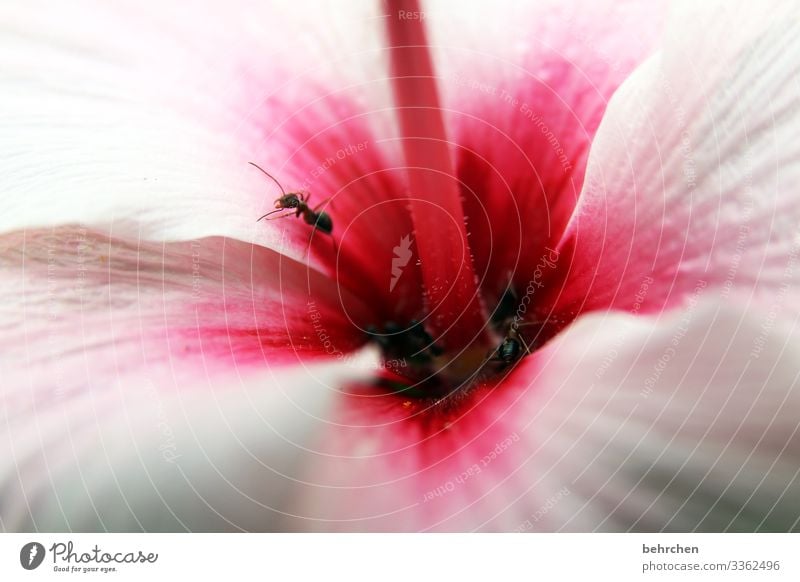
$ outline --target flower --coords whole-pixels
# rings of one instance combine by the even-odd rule
[[[2,167],[7,190],[0,218],[4,302],[2,348],[4,430],[0,442],[0,524],[9,530],[746,530],[796,530],[800,521],[796,272],[800,218],[794,186],[798,177],[798,26],[789,6],[670,6],[668,18],[649,4],[504,5],[490,14],[483,5],[398,3],[265,7],[238,9],[231,4],[148,10],[138,4],[105,6],[88,1],[77,6],[3,7],[4,69]],[[264,168],[289,192],[302,192],[312,214],[258,222],[282,191],[247,161]],[[321,211],[332,220],[332,233],[314,227]]]

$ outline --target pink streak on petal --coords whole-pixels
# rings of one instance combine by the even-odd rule
[[[29,367],[44,375],[62,371],[52,382],[69,386],[74,369],[86,363],[99,386],[112,381],[118,370],[136,369],[173,360],[193,359],[208,369],[286,364],[313,358],[334,358],[353,350],[363,342],[356,325],[366,325],[373,317],[367,306],[323,276],[268,249],[228,239],[206,239],[184,243],[127,242],[85,229],[64,228],[4,235],[4,287],[7,307],[14,306],[12,333],[7,333],[2,343],[5,358],[25,357]],[[325,347],[326,338],[337,352]]]
[[[543,257],[549,254],[545,247],[555,248],[572,213],[583,183],[589,149],[612,93],[655,48],[661,35],[663,6],[652,2],[637,2],[620,5],[600,2],[575,8],[566,3],[542,6],[537,2],[501,11],[496,22],[477,25],[464,13],[457,26],[445,21],[438,29],[437,41],[443,44],[442,72],[447,90],[448,121],[460,146],[457,159],[476,266],[488,299],[499,297],[510,279],[521,295]],[[521,40],[498,44],[491,32],[501,28],[506,36]]]
[[[419,4],[415,0],[388,2],[388,32],[395,104],[400,124],[410,189],[410,204],[429,312],[433,315],[427,323],[438,342],[451,349],[464,348],[484,334],[485,317],[480,301],[467,237],[461,198],[457,183],[448,140],[443,121],[430,52],[422,19],[401,17],[402,14],[419,14]]]
[[[316,231],[301,218],[288,218],[263,224],[263,228],[279,229],[294,247],[309,253],[315,267],[335,277],[340,287],[362,297],[369,297],[378,315],[374,322],[420,318],[422,311],[421,274],[415,260],[406,265],[401,278],[390,290],[393,249],[403,237],[413,236],[413,227],[402,192],[398,172],[393,170],[398,164],[366,123],[370,112],[352,102],[345,94],[334,93],[326,94],[312,83],[303,83],[302,100],[287,99],[277,95],[267,98],[253,115],[254,136],[252,149],[256,158],[281,159],[280,165],[268,168],[271,174],[278,175],[286,191],[303,190],[308,194],[311,208],[328,213],[333,221],[332,236]],[[257,214],[271,210],[279,191],[272,183],[264,182],[262,199]]]
[[[226,493],[232,486],[213,474],[219,467],[198,460],[226,439],[222,419],[202,430],[208,414],[192,415],[193,406],[216,409],[223,400],[244,412],[277,384],[269,380],[293,364],[297,375],[305,369],[305,385],[283,384],[288,401],[317,381],[321,400],[335,388],[336,376],[316,375],[317,364],[340,368],[346,378],[359,371],[328,349],[328,344],[345,356],[363,342],[343,308],[360,323],[372,320],[369,309],[330,280],[271,250],[219,237],[177,244],[122,240],[80,227],[6,234],[0,238],[0,282],[6,326],[0,342],[0,367],[4,380],[1,398],[8,430],[3,432],[0,474],[0,514],[6,527],[69,529],[76,528],[124,530],[174,528],[178,522],[153,508],[172,510],[193,527],[227,529],[197,497],[188,497],[170,461],[161,458],[163,448],[178,439],[178,454],[196,458],[182,467],[199,480],[193,485],[225,513],[249,527],[268,527],[269,510],[241,512]],[[241,482],[260,464],[228,439],[224,475]],[[252,443],[268,441],[270,426],[266,421],[257,435],[258,415],[276,412],[251,410],[247,426]],[[253,394],[235,394],[237,381],[257,375]],[[198,444],[191,436],[194,429],[211,442]],[[242,417],[230,419],[235,431],[244,430]],[[269,449],[276,455],[288,445],[282,441]],[[116,479],[117,475],[130,475],[132,480]],[[307,304],[311,287],[313,309]],[[270,493],[255,497],[270,501]]]
[[[401,396],[379,396],[352,385],[314,446],[314,465],[304,473],[287,526],[293,529],[369,531],[551,531],[702,530],[748,530],[764,519],[763,529],[786,531],[797,518],[798,464],[800,429],[795,412],[798,399],[797,349],[790,326],[776,326],[759,358],[750,357],[754,340],[763,335],[760,320],[741,309],[720,309],[712,299],[665,318],[637,317],[618,313],[592,314],[578,320],[568,331],[525,360],[494,390],[477,392],[455,410],[422,411],[420,402],[405,403]],[[654,368],[666,352],[672,359],[654,376]]]
[[[348,100],[360,103],[374,129],[391,121],[380,23],[377,3],[354,3],[343,9],[328,3],[201,3],[190,10],[178,5],[149,6],[125,0],[113,6],[94,0],[85,0],[68,7],[0,6],[0,17],[5,31],[0,68],[9,72],[3,94],[4,132],[14,136],[0,148],[7,185],[19,195],[3,198],[0,231],[80,222],[101,229],[112,224],[116,235],[164,240],[190,240],[207,236],[222,236],[258,243],[280,251],[280,229],[253,227],[263,196],[263,182],[246,163],[252,159],[269,168],[281,168],[286,161],[278,146],[275,158],[267,154],[273,143],[258,143],[267,152],[254,160],[253,134],[264,134],[280,126],[260,126],[259,106],[272,94],[302,106],[331,91],[347,93]],[[294,249],[293,258],[302,259],[307,240]],[[35,171],[42,159],[51,159],[47,171]],[[35,148],[19,148],[21,142],[40,144]]]
[[[323,530],[385,531],[414,531],[425,530],[464,531],[477,527],[481,522],[503,511],[505,502],[502,497],[490,494],[491,489],[507,478],[518,488],[525,482],[525,476],[514,476],[521,455],[525,455],[526,445],[520,443],[520,425],[514,410],[527,391],[512,382],[499,388],[476,390],[453,406],[433,406],[394,395],[380,395],[371,387],[349,386],[332,419],[332,426],[321,435],[315,446],[319,456],[315,465],[304,477],[305,484],[298,488],[298,502],[292,511],[303,517],[290,524],[292,528]],[[438,489],[447,489],[443,497],[433,494]],[[499,443],[503,450],[498,454],[491,453]]]
[[[327,92],[309,79],[292,79],[290,73],[277,70],[267,82],[257,75],[247,82],[255,88],[242,97],[249,103],[252,95],[285,79],[286,84],[274,95],[265,95],[248,118],[250,126],[248,137],[255,162],[262,164],[261,159],[283,161],[265,169],[278,178],[287,191],[303,190],[309,194],[310,206],[330,215],[334,226],[332,236],[314,230],[300,218],[293,217],[264,222],[258,227],[279,230],[285,233],[290,244],[297,249],[309,249],[317,267],[335,276],[340,286],[362,297],[370,297],[376,312],[375,325],[390,320],[407,320],[421,317],[422,311],[421,274],[415,260],[404,266],[402,275],[390,290],[393,249],[404,237],[413,236],[413,227],[402,192],[398,173],[391,169],[398,165],[391,152],[375,135],[369,123],[371,112],[355,102],[347,90]],[[253,215],[269,212],[280,191],[270,180],[262,180],[262,200]]]

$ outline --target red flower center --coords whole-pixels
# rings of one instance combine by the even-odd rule
[[[563,317],[535,309],[546,283],[555,279],[559,271],[559,252],[547,247],[526,288],[516,289],[509,272],[499,281],[491,281],[490,269],[477,276],[471,245],[485,245],[491,257],[492,236],[470,239],[464,205],[465,198],[481,198],[481,185],[475,181],[477,160],[455,166],[452,156],[452,143],[447,135],[423,19],[403,16],[419,13],[416,1],[394,4],[387,19],[392,81],[396,115],[400,125],[408,194],[404,202],[410,212],[413,233],[399,238],[391,263],[390,293],[394,292],[407,267],[419,268],[420,286],[405,286],[387,301],[386,315],[361,327],[366,339],[381,347],[385,363],[374,384],[405,399],[433,400],[437,403],[458,400],[475,388],[493,386],[525,356],[539,347],[567,323]],[[341,281],[364,262],[353,255],[349,246],[342,251],[337,272]],[[422,310],[409,316],[405,305],[422,305]],[[359,215],[344,226],[347,230],[365,218]],[[496,254],[506,260],[508,248]],[[305,219],[313,225],[314,215]],[[421,297],[408,297],[419,292]]]

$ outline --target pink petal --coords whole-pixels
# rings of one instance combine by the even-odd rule
[[[89,1],[67,7],[6,6],[2,19],[10,34],[1,37],[0,65],[17,72],[0,98],[0,120],[9,139],[0,143],[0,163],[9,193],[0,204],[0,231],[78,222],[119,236],[160,240],[187,240],[210,236],[225,236],[270,247],[301,261],[324,259],[328,275],[334,268],[341,286],[373,298],[384,320],[420,318],[422,307],[420,272],[414,260],[393,283],[391,272],[394,248],[413,233],[403,186],[394,169],[399,166],[382,28],[378,7],[372,4],[347,7],[276,5],[251,6],[217,5],[195,6],[190,15],[178,7],[160,7],[156,12],[138,3],[109,6]],[[313,208],[328,201],[322,208],[334,218],[333,238],[316,231],[300,218],[255,222],[273,207],[280,189],[247,162],[255,162],[277,177],[287,190],[307,190]]]
[[[432,5],[428,21],[439,49],[441,82],[452,136],[457,145],[456,154],[474,256],[483,287],[493,300],[500,296],[511,279],[519,290],[527,285],[541,257],[558,243],[581,190],[590,145],[611,95],[636,66],[652,53],[660,37],[663,20],[661,2],[544,2],[510,4],[490,13],[482,2],[460,3],[457,11],[447,10],[445,3]]]
[[[356,331],[375,317],[363,303],[320,274],[265,248],[217,237],[184,243],[128,242],[85,229],[65,227],[0,236],[3,273],[4,318],[8,331],[3,336],[3,352],[7,358],[25,357],[33,369],[42,364],[70,365],[70,356],[81,367],[84,353],[108,349],[121,350],[118,363],[105,358],[91,358],[89,373],[75,381],[112,379],[118,367],[136,367],[177,357],[200,357],[210,366],[263,365],[276,362],[296,362],[307,356],[326,356],[323,330],[340,353],[346,353],[364,341]],[[20,381],[9,385],[22,384],[29,370],[20,370]],[[76,372],[70,368],[68,378]]]
[[[800,426],[796,414],[800,401],[794,331],[778,325],[765,334],[762,321],[740,310],[719,309],[707,301],[660,321],[616,313],[587,317],[521,364],[506,382],[459,409],[457,414],[423,412],[417,404],[352,389],[348,401],[341,402],[333,425],[314,442],[314,462],[307,465],[290,512],[298,516],[286,525],[295,529],[378,531],[463,530],[544,531],[706,530],[785,531],[798,528],[800,512],[795,501],[800,493]],[[754,345],[763,346],[754,356]]]
[[[427,312],[431,315],[426,324],[438,343],[449,350],[466,349],[477,340],[485,339],[485,314],[478,292],[459,190],[445,128],[425,25],[422,18],[407,18],[406,14],[421,14],[418,0],[403,0],[389,3],[386,21],[395,105],[401,130],[406,170],[411,191],[409,201],[425,292]]]
[[[253,160],[276,175],[286,187],[310,190],[314,204],[333,196],[330,209],[339,239],[349,228],[349,240],[339,241],[347,256],[360,261],[367,243],[376,244],[378,231],[387,235],[385,254],[390,263],[392,245],[411,230],[403,202],[391,203],[402,191],[389,169],[398,165],[391,142],[382,142],[393,134],[380,12],[376,5],[266,5],[201,3],[189,11],[177,6],[153,9],[134,2],[113,5],[84,0],[67,7],[31,4],[2,7],[0,66],[9,73],[0,102],[5,139],[0,145],[0,162],[7,193],[0,208],[0,231],[78,222],[94,227],[112,228],[117,235],[173,240],[223,235],[285,251],[287,229],[293,257],[302,258],[312,230],[300,220],[255,223],[278,196],[275,186],[247,163]],[[330,241],[319,235],[314,242],[315,250],[330,252]],[[389,287],[388,267],[381,265],[380,288]],[[402,284],[414,279],[413,265]]]
[[[562,248],[570,272],[565,285],[552,288],[561,311],[576,312],[610,306],[637,311],[655,311],[684,302],[698,284],[706,284],[720,299],[752,301],[779,314],[800,309],[792,275],[798,252],[797,226],[800,216],[796,184],[800,179],[800,142],[795,138],[800,127],[800,91],[795,80],[800,72],[800,37],[796,18],[787,17],[782,10],[726,3],[687,15],[677,14],[663,52],[638,69],[614,97],[593,145],[586,182]]]
[[[366,340],[357,330],[375,317],[364,305],[327,278],[266,248],[217,237],[184,243],[125,242],[85,229],[63,228],[0,236],[0,263],[4,329],[0,359],[5,426],[0,447],[0,520],[8,529],[84,529],[269,528],[274,512],[249,513],[235,503],[244,497],[222,481],[249,478],[247,487],[267,487],[254,497],[265,503],[281,493],[268,465],[274,455],[288,464],[293,442],[281,433],[299,434],[345,377],[366,377],[368,369],[350,353]],[[186,464],[170,461],[175,442]],[[255,463],[251,449],[267,455]],[[279,436],[265,439],[274,423]]]

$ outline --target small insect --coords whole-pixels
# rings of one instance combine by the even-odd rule
[[[507,331],[506,335],[498,347],[490,354],[489,361],[500,363],[505,367],[514,364],[524,356],[530,354],[531,350],[529,345],[522,337],[517,327],[512,327]]]
[[[305,222],[320,231],[331,236],[333,228],[333,222],[328,213],[319,210],[329,199],[324,201],[313,209],[309,207],[308,202],[310,198],[310,194],[303,192],[286,192],[278,180],[255,163],[248,162],[255,167],[276,183],[282,192],[282,196],[275,200],[275,210],[267,213],[259,218],[258,221],[264,219],[271,220],[288,217],[293,215],[297,217],[302,216]],[[273,219],[267,218],[271,215],[285,210],[291,211]]]
[[[487,361],[498,364],[504,368],[513,364],[531,353],[542,344],[545,337],[542,333],[545,328],[555,326],[564,321],[549,316],[546,320],[528,321],[522,321],[519,316],[515,314],[520,304],[519,300],[511,288],[508,288],[501,298],[491,318],[492,325],[500,332],[504,334],[503,339],[497,347],[489,352]],[[528,343],[522,334],[519,328],[532,327],[537,327],[534,340]]]

